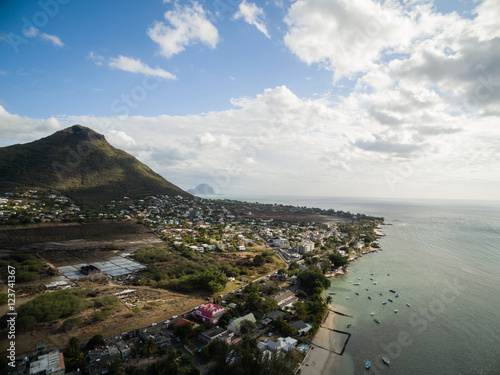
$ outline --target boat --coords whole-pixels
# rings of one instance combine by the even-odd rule
[[[405,304],[409,307],[411,307],[409,303],[407,303]]]
[[[371,312],[370,316],[371,314],[371,316],[375,315],[375,312]]]
[[[360,276],[359,278],[358,276],[358,280],[361,280]]]
[[[336,295],[336,292],[331,292],[328,294],[332,295]]]
[[[381,322],[376,318],[374,318],[374,321],[379,324]]]
[[[373,277],[370,277],[370,280],[373,280]]]
[[[398,309],[395,309],[394,312],[397,313],[398,311]]]
[[[377,282],[375,280],[373,284],[376,285],[377,285]]]
[[[353,325],[349,324],[348,323],[347,328],[351,328],[352,326]]]
[[[360,283],[353,283],[353,285],[360,285]]]
[[[390,363],[390,362],[389,358],[386,357],[382,357],[382,361],[387,365],[391,364]]]
[[[387,275],[388,276],[390,276],[389,272]]]
[[[388,300],[389,302],[393,302],[393,301],[390,297]]]
[[[367,369],[370,369],[371,365],[371,362],[369,361],[367,361],[365,365],[366,370]]]
[[[400,294],[398,292],[395,296],[395,297],[399,297]]]
[[[381,293],[380,291],[380,295],[383,295],[382,291]]]
[[[366,291],[370,290],[368,289],[370,288],[366,288]]]
[[[346,299],[349,299],[351,297],[347,296]]]
[[[359,296],[359,293],[357,292],[354,293]]]
[[[383,305],[387,304],[387,301],[383,301],[382,304],[385,304]]]
[[[369,299],[371,300],[371,297],[369,295],[368,298]]]
[[[391,289],[389,291],[393,293],[396,293],[396,291]]]
[[[371,275],[374,275],[374,272],[371,272]]]

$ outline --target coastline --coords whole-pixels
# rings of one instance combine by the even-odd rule
[[[331,369],[338,354],[333,353],[339,348],[335,347],[338,345],[335,333],[333,331],[335,328],[336,314],[329,311],[334,307],[329,304],[329,309],[321,327],[312,340],[310,348],[303,361],[300,367],[302,374],[311,375],[325,375],[331,373]]]
[[[311,341],[310,349],[301,364],[300,368],[301,374],[312,375],[323,375],[330,374],[337,356],[336,352],[340,349],[336,347],[340,344],[335,331],[337,329],[336,324],[337,314],[334,313],[335,306],[329,303],[329,308],[321,327]],[[373,248],[371,246],[358,253],[352,254],[349,258],[349,262],[353,261],[367,254],[379,251],[379,248]],[[344,275],[347,271],[349,264],[325,275],[328,279]],[[380,225],[375,228],[377,239],[386,235],[380,230]]]

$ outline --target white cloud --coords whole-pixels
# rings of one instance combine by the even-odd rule
[[[215,49],[219,39],[218,29],[208,20],[206,12],[198,2],[194,2],[191,7],[190,5],[181,6],[176,3],[174,10],[168,11],[163,15],[169,26],[163,22],[157,21],[147,31],[148,35],[153,41],[159,45],[159,53],[168,58],[181,52],[188,46],[199,42]]]
[[[45,33],[41,33],[40,36],[41,39],[45,41],[51,42],[54,46],[59,47],[63,47],[64,45],[64,44],[58,36],[54,35],[47,34]]]
[[[135,59],[121,55],[116,58],[110,58],[108,64],[112,68],[134,73],[138,73],[162,78],[167,79],[176,79],[176,76],[169,72],[163,69],[159,68],[152,68],[143,62],[139,59]]]
[[[406,7],[398,2],[390,1],[382,3],[371,0],[344,0],[332,1],[313,0],[309,1],[298,1],[292,4],[285,18],[289,30],[284,39],[286,46],[303,61],[309,64],[317,63],[326,69],[333,71],[335,82],[343,77],[353,78],[356,73],[368,71],[375,68],[382,58],[408,53],[413,42],[426,38],[438,29],[449,25],[458,17],[454,14],[445,17],[432,12],[432,4],[424,2],[407,3]]]
[[[23,30],[23,35],[27,38],[33,38],[37,37],[43,41],[51,42],[54,46],[58,47],[62,47],[65,45],[64,44],[58,36],[45,33],[40,33],[38,28],[32,26]]]
[[[93,61],[94,61],[95,64],[99,66],[104,64],[103,63],[105,62],[105,58],[102,56],[92,51],[88,54],[87,58]]]
[[[39,31],[36,27],[32,26],[28,28],[23,30],[23,33],[25,37],[30,38],[34,37],[38,35]]]
[[[249,24],[254,26],[268,38],[270,38],[269,34],[263,19],[264,17],[264,12],[262,8],[257,7],[257,5],[253,3],[247,3],[246,0],[243,0],[240,4],[237,12],[234,14],[233,19],[237,20],[238,19],[243,18],[243,20]]]
[[[134,138],[130,136],[123,131],[119,131],[113,129],[108,132],[105,133],[106,138],[110,143],[119,148],[125,149],[129,149],[135,146],[136,144]]]

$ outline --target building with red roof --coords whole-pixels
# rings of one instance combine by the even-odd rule
[[[216,324],[220,318],[225,312],[225,308],[212,303],[207,303],[209,304],[202,305],[198,307],[194,310],[192,315],[203,322],[207,322],[212,324]]]

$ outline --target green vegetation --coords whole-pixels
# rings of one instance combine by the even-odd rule
[[[257,347],[257,341],[248,337],[244,337],[242,341],[236,345],[230,348],[228,344],[219,340],[212,341],[202,352],[205,361],[212,360],[211,373],[219,375],[248,375],[259,374],[282,375],[291,375],[295,373],[298,361],[297,354],[292,351],[286,352],[276,351],[269,357],[265,356]]]
[[[255,259],[259,265],[276,262],[273,251],[263,252],[255,256],[253,261],[235,257],[230,262],[211,253],[197,253],[186,247],[179,247],[180,253],[161,248],[151,247],[145,247],[137,250],[134,254],[134,259],[150,266],[140,274],[139,285],[152,285],[184,292],[191,292],[195,290],[200,290],[210,293],[221,292],[227,284],[227,277],[235,277],[249,273],[249,267],[257,266]]]
[[[348,258],[346,255],[345,257],[339,254],[330,254],[328,257],[329,260],[333,263],[335,267],[341,267],[345,266],[349,263]]]
[[[76,327],[81,326],[83,322],[82,319],[78,318],[72,318],[67,320],[63,323],[62,328],[66,333]]]
[[[8,294],[6,293],[0,293],[0,305],[7,304],[8,302]]]
[[[21,252],[9,256],[8,258],[4,258],[0,259],[0,274],[5,281],[7,273],[8,266],[14,267],[16,270],[16,283],[20,283],[32,281],[37,280],[42,276],[42,272],[45,267],[44,263],[34,255],[30,253],[25,253]]]
[[[18,186],[53,188],[76,201],[92,206],[99,205],[124,196],[145,196],[155,194],[162,194],[188,196],[186,192],[169,182],[129,154],[110,145],[103,136],[88,128],[78,125],[74,125],[45,138],[30,143],[14,145],[0,148],[0,175],[4,181],[8,181]]]
[[[18,323],[23,322],[18,327],[20,331],[25,331],[31,328],[35,322],[42,323],[51,322],[60,318],[68,317],[77,313],[88,307],[89,303],[85,298],[86,294],[85,290],[64,290],[55,292],[43,294],[21,306],[18,308],[19,318]]]

